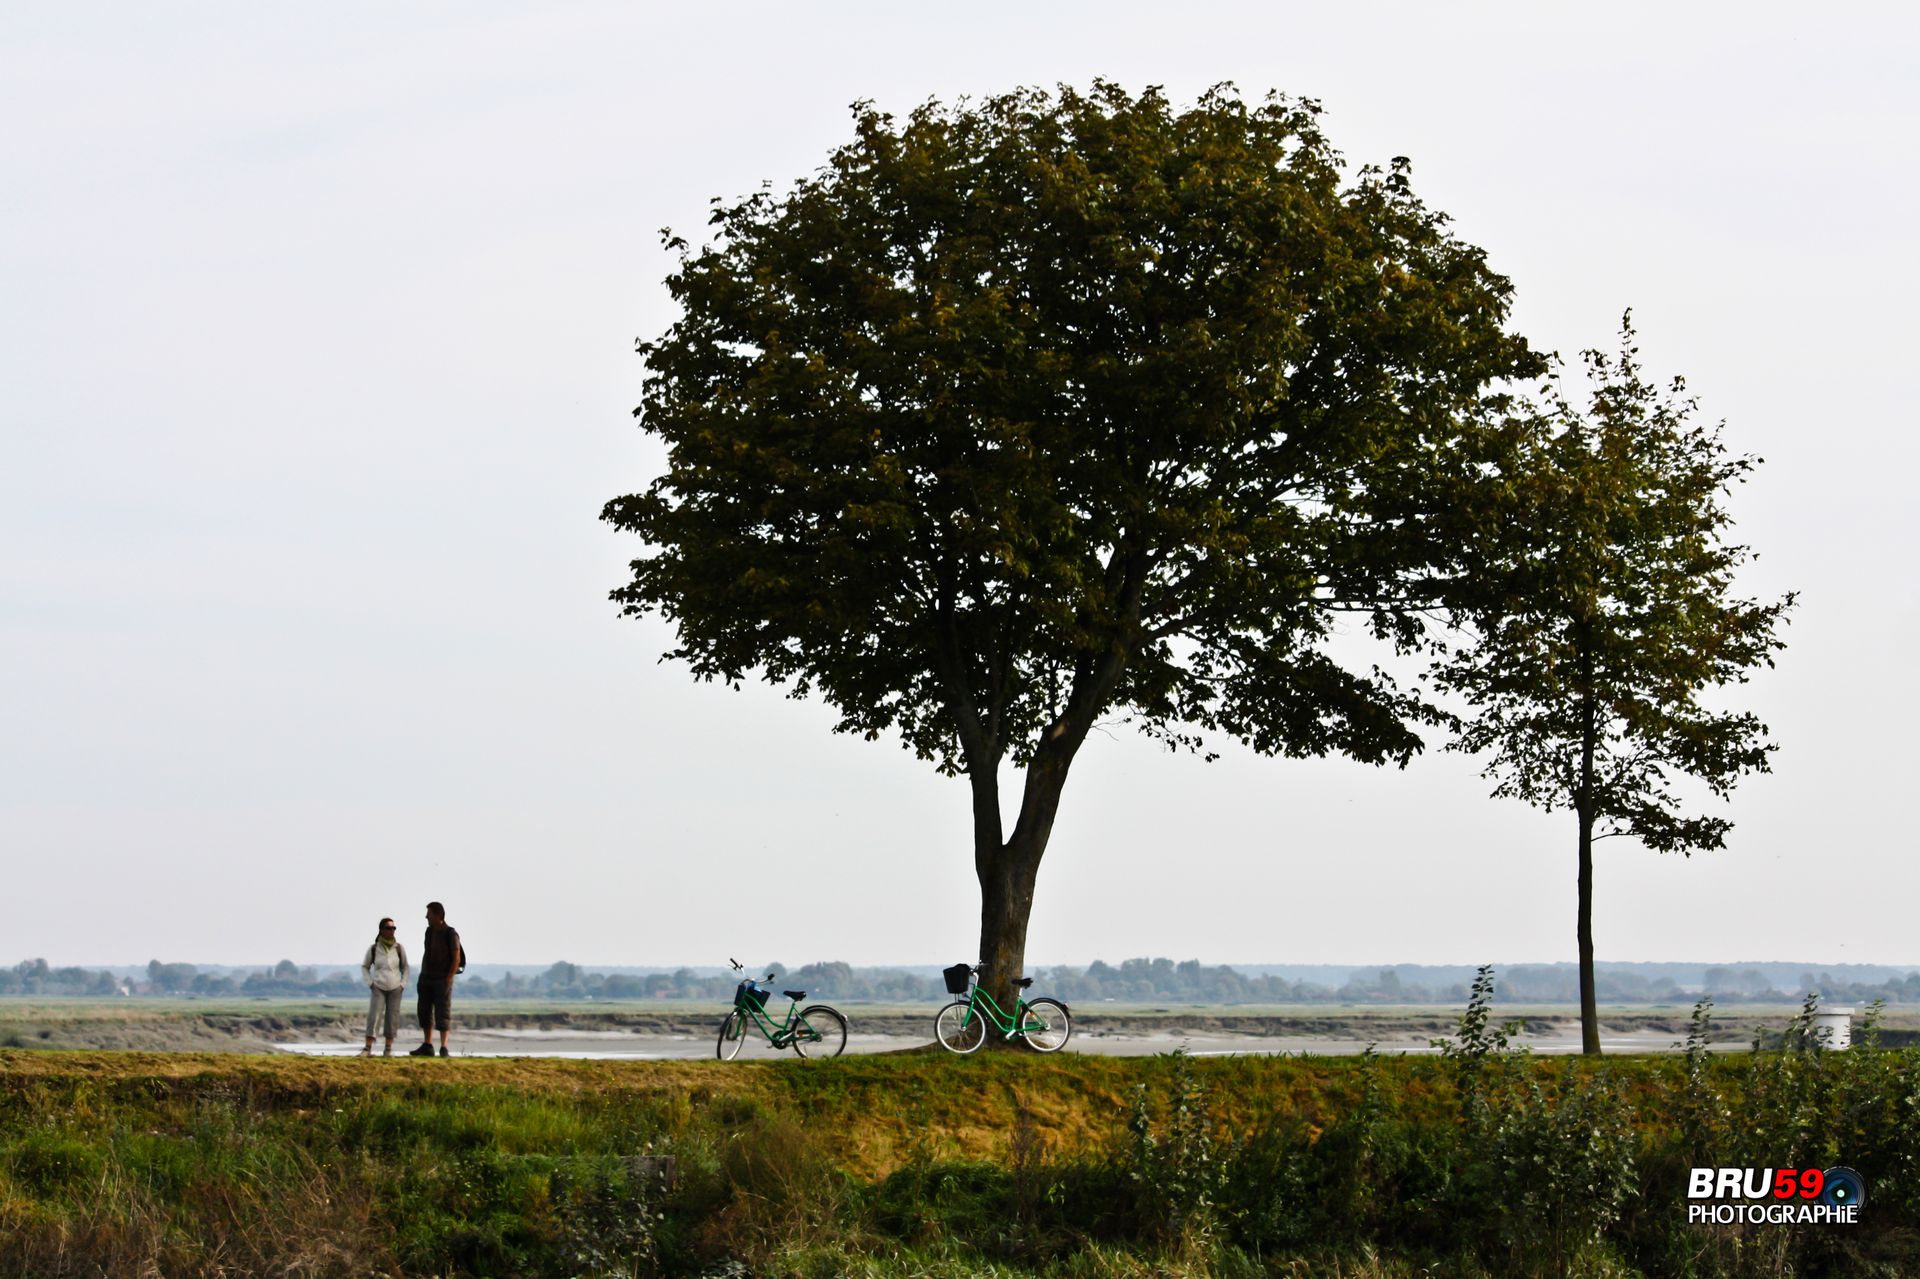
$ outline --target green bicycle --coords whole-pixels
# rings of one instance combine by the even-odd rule
[[[936,1036],[943,1047],[958,1054],[972,1053],[985,1042],[990,1026],[1011,1041],[1016,1035],[1037,1052],[1051,1053],[1065,1046],[1072,1032],[1068,1006],[1048,996],[1029,1001],[1023,993],[1017,995],[1012,1016],[1004,1012],[987,992],[978,987],[973,978],[988,965],[971,965],[961,964],[942,970],[947,990],[959,998],[939,1011],[935,1023]],[[1032,986],[1032,977],[1023,977],[1014,982],[1020,993]]]
[[[715,1054],[722,1060],[736,1059],[751,1032],[756,1032],[775,1049],[791,1048],[802,1058],[836,1058],[844,1049],[847,1037],[847,1019],[834,1008],[820,1003],[799,1009],[799,1001],[805,998],[805,991],[783,991],[792,1002],[783,1021],[774,1024],[765,1007],[770,993],[758,979],[743,979],[736,988],[734,1006],[721,1025]],[[737,960],[729,960],[735,972],[743,971]],[[763,981],[770,984],[775,978],[770,972]]]

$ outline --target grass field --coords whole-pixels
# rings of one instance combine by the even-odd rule
[[[362,1061],[229,1055],[0,1051],[0,1275],[207,1279],[217,1276],[1058,1275],[1896,1275],[1920,1272],[1915,1169],[1920,1169],[1920,1056],[1908,1051],[1793,1052],[1554,1062],[1512,1053],[1487,1038],[1445,1058],[1226,1058],[912,1054],[821,1062]],[[1863,1223],[1851,1228],[1686,1225],[1685,1170],[1694,1164],[1857,1167],[1870,1187]]]

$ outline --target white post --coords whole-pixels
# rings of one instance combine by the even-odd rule
[[[1810,1030],[1816,1043],[1824,1049],[1836,1051],[1849,1049],[1851,1041],[1851,1017],[1854,1010],[1850,1005],[1819,1009],[1814,1013]]]

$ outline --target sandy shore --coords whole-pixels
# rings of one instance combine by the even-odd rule
[[[1127,1006],[1102,1002],[1074,1008],[1075,1029],[1069,1051],[1114,1055],[1149,1055],[1181,1049],[1198,1054],[1357,1054],[1371,1047],[1384,1054],[1430,1054],[1432,1041],[1457,1029],[1458,1011],[1425,1007],[1335,1006]],[[349,1054],[359,1051],[365,1014],[343,1002],[288,1003],[276,1006],[90,1001],[32,1003],[0,1000],[0,1047],[140,1051]],[[455,1008],[454,1054],[474,1056],[669,1059],[711,1057],[722,1008],[701,1004],[531,1006],[498,1001]],[[851,1005],[842,1007],[850,1021],[850,1053],[904,1052],[931,1046],[935,1005]],[[1611,1053],[1673,1052],[1688,1032],[1682,1009],[1603,1009],[1602,1042]],[[1571,1008],[1543,1007],[1501,1011],[1526,1023],[1514,1042],[1544,1055],[1578,1051],[1578,1018]],[[1757,1007],[1715,1015],[1716,1049],[1745,1049],[1756,1030],[1778,1036],[1792,1010]],[[1889,1046],[1920,1041],[1920,1027],[1898,1023],[1885,1034]],[[408,1023],[397,1046],[402,1052],[418,1044],[417,1031]],[[775,1050],[755,1039],[743,1051],[750,1056],[772,1057]]]
[[[703,1059],[715,1056],[715,1037],[623,1031],[508,1029],[455,1030],[448,1043],[454,1056],[638,1059]],[[1322,1055],[1357,1055],[1371,1047],[1380,1054],[1429,1054],[1435,1051],[1427,1038],[1403,1035],[1374,1041],[1316,1036],[1237,1034],[1190,1035],[1113,1033],[1096,1030],[1075,1034],[1065,1051],[1120,1056],[1149,1056],[1182,1049],[1196,1056],[1297,1054]],[[932,1037],[859,1033],[857,1029],[849,1035],[846,1052],[864,1054],[908,1051],[932,1047]],[[1613,1053],[1660,1053],[1674,1050],[1671,1035],[1642,1033],[1603,1036],[1603,1049]],[[361,1039],[280,1040],[271,1046],[278,1051],[315,1055],[352,1055],[360,1051]],[[1578,1028],[1571,1033],[1520,1037],[1516,1042],[1544,1055],[1579,1052]],[[777,1051],[755,1038],[742,1047],[741,1059],[769,1059],[792,1056],[790,1049]],[[401,1054],[418,1045],[411,1033],[396,1043],[395,1051]]]

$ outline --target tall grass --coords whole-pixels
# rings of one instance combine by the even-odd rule
[[[0,1275],[191,1279],[237,1276],[1041,1276],[1597,1276],[1894,1275],[1920,1272],[1920,1053],[1879,1049],[1871,1022],[1854,1051],[1832,1054],[1803,1036],[1752,1054],[1707,1054],[1710,1010],[1700,1008],[1685,1056],[1548,1063],[1514,1050],[1489,1020],[1467,1018],[1442,1057],[1313,1059],[851,1058],[829,1063],[351,1063],[0,1053]],[[1860,1227],[1688,1227],[1685,1176],[1692,1165],[1831,1166],[1856,1167],[1869,1185]]]

